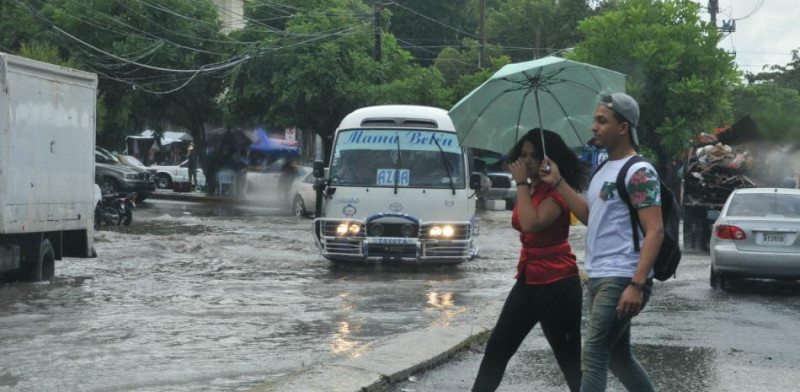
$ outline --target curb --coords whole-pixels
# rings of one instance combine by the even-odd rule
[[[415,373],[432,368],[446,361],[460,352],[483,344],[488,340],[491,329],[486,324],[494,325],[503,303],[499,300],[482,307],[478,314],[474,314],[471,321],[456,325],[434,326],[392,336],[384,340],[367,344],[362,355],[329,363],[318,363],[263,383],[252,388],[251,392],[302,391],[307,392],[372,392],[385,391],[390,385],[406,379]]]

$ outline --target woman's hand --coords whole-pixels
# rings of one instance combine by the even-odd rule
[[[545,157],[542,161],[539,170],[539,175],[542,181],[550,185],[552,185],[558,181],[562,178],[557,164],[549,159],[550,158]],[[550,168],[549,173],[547,170],[548,165]]]
[[[509,170],[512,175],[513,180],[517,183],[527,182],[527,169],[524,163],[520,160],[516,160],[509,165]]]

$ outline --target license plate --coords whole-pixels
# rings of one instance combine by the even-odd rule
[[[775,245],[783,245],[785,237],[783,233],[766,232],[762,234],[762,241],[764,244]]]

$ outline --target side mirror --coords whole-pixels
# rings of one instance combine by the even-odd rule
[[[324,164],[325,163],[320,160],[315,160],[312,167],[313,169],[313,174],[315,178],[323,178],[324,176]]]
[[[480,173],[473,172],[470,177],[469,187],[472,190],[480,189],[481,185],[481,178],[482,178]]]

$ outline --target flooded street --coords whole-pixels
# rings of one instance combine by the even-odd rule
[[[647,371],[658,391],[728,392],[743,391],[800,391],[800,336],[800,284],[770,281],[737,281],[728,293],[709,288],[709,256],[705,254],[688,254],[683,257],[676,279],[655,283],[653,295],[645,310],[634,321],[632,340],[637,357]],[[536,326],[510,361],[498,391],[566,391],[566,385],[540,327]],[[481,345],[430,371],[416,375],[412,379],[395,385],[390,392],[421,392],[426,391],[453,392],[470,390],[477,374],[485,348]],[[608,391],[626,391],[617,379],[610,374]],[[583,326],[585,332],[588,319],[587,301],[584,297]]]
[[[505,294],[513,277],[518,241],[508,225],[508,212],[487,213],[480,239],[483,257],[454,267],[337,266],[320,257],[311,237],[311,220],[296,218],[281,209],[239,208],[153,200],[139,206],[131,226],[96,232],[97,259],[66,259],[57,263],[56,278],[49,284],[0,284],[0,391],[127,390],[185,391],[190,390],[245,390],[255,384],[306,365],[358,354],[365,344],[376,339],[430,325],[441,325],[485,301]]]
[[[141,204],[131,226],[96,232],[97,259],[65,259],[57,264],[56,278],[49,284],[0,284],[0,391],[145,391],[244,390],[302,367],[360,355],[368,343],[403,332],[465,319],[486,303],[503,298],[512,286],[519,241],[509,225],[510,212],[482,212],[481,257],[457,266],[425,268],[419,267],[335,265],[320,257],[310,233],[312,220],[295,218],[282,209],[219,206],[154,200]],[[800,350],[794,342],[800,341],[800,292],[795,285],[740,285],[728,294],[708,288],[708,255],[685,256],[677,279],[658,284],[650,305],[638,319],[634,339],[639,356],[661,391],[792,391],[800,384]],[[538,326],[511,362],[501,390],[564,390],[562,380]],[[412,381],[396,385],[396,391],[461,391],[470,388],[481,357],[480,349],[469,351]],[[578,259],[582,261],[582,227],[575,227],[572,236]],[[609,389],[622,390],[615,380]]]

